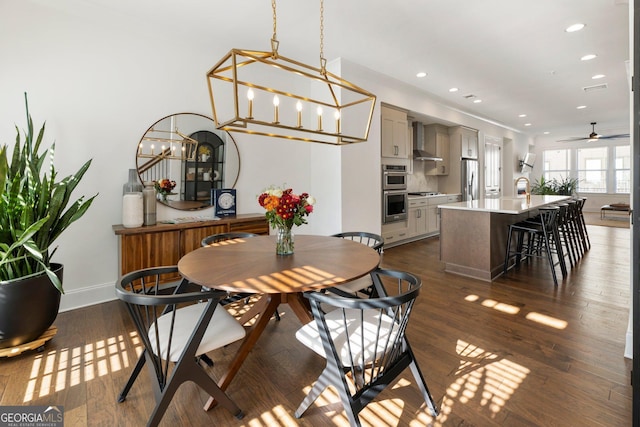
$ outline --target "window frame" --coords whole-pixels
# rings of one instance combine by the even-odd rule
[[[607,142],[606,144],[599,144],[588,147],[583,147],[584,143],[578,143],[581,145],[570,146],[565,148],[549,147],[542,148],[541,153],[542,160],[541,165],[542,169],[541,173],[545,179],[549,179],[560,174],[564,177],[568,176],[575,179],[579,179],[578,156],[578,150],[590,148],[606,148],[607,158],[605,173],[605,192],[595,192],[580,190],[580,183],[578,182],[577,192],[585,194],[595,194],[599,195],[608,194],[613,194],[630,195],[630,192],[621,192],[617,190],[616,174],[620,171],[629,171],[631,174],[630,168],[616,168],[616,149],[619,147],[628,147],[631,153],[630,142],[616,143]],[[569,169],[565,170],[557,169],[547,170],[547,164],[546,157],[548,152],[556,152],[560,150],[567,150],[569,158],[567,162]]]
[[[582,146],[576,148],[576,176],[578,179],[576,190],[581,193],[602,194],[607,194],[611,186],[608,177],[611,165],[609,160],[611,157],[611,150],[605,146]],[[581,183],[589,182],[588,177],[600,175],[593,181],[597,181],[603,186],[602,191],[598,191],[591,186],[588,191],[581,187]],[[604,157],[592,156],[585,155],[587,153],[597,151],[604,152]],[[588,164],[596,161],[599,163],[600,168],[587,168]],[[580,164],[581,159],[585,162],[585,167],[581,169]],[[585,177],[583,180],[581,177]]]

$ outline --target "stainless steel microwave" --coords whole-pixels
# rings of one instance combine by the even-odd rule
[[[382,165],[382,187],[383,191],[396,190],[406,190],[407,186],[407,175],[406,166],[402,165]]]

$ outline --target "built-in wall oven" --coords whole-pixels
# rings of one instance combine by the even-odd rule
[[[402,165],[382,165],[382,185],[383,191],[394,190],[407,190],[407,173],[406,166]]]
[[[406,220],[408,215],[407,171],[405,165],[383,165],[382,170],[382,185],[383,223],[388,223]]]

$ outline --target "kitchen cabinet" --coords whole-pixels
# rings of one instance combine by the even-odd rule
[[[461,126],[449,127],[450,147],[450,157],[449,172],[448,176],[444,176],[438,177],[438,189],[442,192],[448,194],[456,194],[460,192],[462,188],[462,184],[461,180],[462,174],[462,158],[469,158],[470,153],[472,158],[478,156],[478,131],[473,129]]]
[[[437,206],[461,201],[461,193],[455,194],[442,194],[430,196],[419,196],[409,197],[408,208],[408,219],[405,221],[383,224],[382,229],[382,235],[385,240],[385,247],[391,247],[425,238],[439,235],[440,225],[440,211]]]
[[[421,197],[419,198],[409,199],[408,220],[408,229],[409,233],[408,238],[419,236],[426,234],[428,230],[427,227],[428,222],[427,199],[426,197]]]
[[[383,247],[391,247],[396,245],[404,241],[409,238],[409,233],[407,221],[399,221],[391,223],[382,224],[382,236],[385,242]]]
[[[409,159],[409,154],[410,142],[409,138],[407,112],[396,109],[383,106],[381,108],[381,156],[387,158]]]
[[[439,233],[439,213],[438,206],[447,202],[447,195],[439,195],[439,196],[428,197],[428,204],[427,208],[428,214],[427,232],[431,234],[435,234]]]
[[[428,162],[430,166],[425,166],[425,174],[433,176],[449,175],[450,141],[448,128],[442,125],[436,124],[425,126],[425,150],[437,156],[442,158],[442,161]]]
[[[427,226],[427,233],[439,233],[439,214],[438,210],[437,205],[431,205],[427,207],[427,219],[428,217]]]
[[[473,129],[462,126],[450,128],[449,136],[450,134],[451,154],[452,158],[460,157],[461,158],[469,158],[478,159],[478,130]]]

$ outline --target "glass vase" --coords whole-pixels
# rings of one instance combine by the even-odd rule
[[[123,185],[123,195],[127,193],[142,193],[143,189],[143,185],[140,183],[136,169],[129,169],[128,174],[128,182]]]
[[[294,253],[294,236],[291,228],[283,227],[281,228],[277,228],[276,239],[276,255],[290,255]]]

